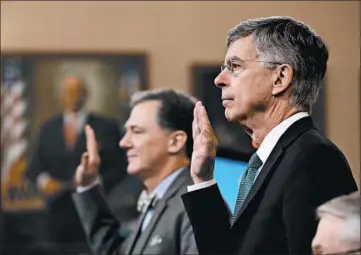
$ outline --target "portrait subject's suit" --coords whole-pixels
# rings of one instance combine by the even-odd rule
[[[186,213],[180,196],[185,193],[187,185],[191,185],[193,183],[191,179],[188,167],[183,169],[170,185],[163,196],[155,205],[151,219],[142,232],[142,224],[146,214],[142,214],[139,219],[138,225],[132,234],[127,239],[120,235],[121,224],[117,221],[109,207],[102,193],[101,189],[97,186],[81,193],[74,193],[73,198],[90,246],[93,252],[98,255],[105,254],[162,254],[166,255],[171,254],[198,254],[194,238],[193,231]]]
[[[233,225],[231,225],[231,217],[218,188],[214,185],[186,193],[182,198],[193,228],[198,249],[200,254],[239,254],[246,255],[269,254],[311,254],[311,243],[317,227],[315,211],[318,206],[332,198],[355,191],[357,187],[348,164],[342,152],[316,129],[310,117],[305,117],[292,124],[279,139],[260,171],[241,208]]]
[[[56,242],[86,242],[77,213],[75,210],[71,195],[75,189],[74,184],[74,179],[76,168],[80,164],[81,156],[86,150],[86,140],[84,130],[84,125],[88,124],[93,128],[98,142],[99,152],[102,159],[100,170],[102,182],[107,192],[123,178],[125,174],[126,161],[124,152],[118,145],[121,135],[116,121],[90,113],[85,116],[84,124],[80,129],[75,142],[73,148],[67,147],[64,131],[64,118],[63,114],[56,115],[44,123],[40,130],[37,147],[28,167],[25,175],[35,184],[39,175],[46,173],[55,179],[65,184],[65,188],[58,193],[48,196],[46,200],[48,215],[47,225],[49,229],[51,238]]]

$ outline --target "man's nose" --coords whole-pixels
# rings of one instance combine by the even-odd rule
[[[130,148],[131,146],[131,142],[129,136],[130,135],[125,134],[122,139],[121,139],[119,143],[119,147],[123,148],[124,149]]]
[[[215,77],[214,83],[217,88],[221,88],[228,85],[229,83],[229,78],[230,74],[229,73],[225,71],[221,71],[216,78]]]

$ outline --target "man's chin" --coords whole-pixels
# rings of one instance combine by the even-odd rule
[[[235,115],[231,113],[233,112],[229,109],[225,109],[225,117],[227,120],[227,121],[231,122],[235,121],[234,116]]]
[[[139,169],[135,167],[129,166],[128,165],[127,172],[129,175],[137,175],[139,173]]]

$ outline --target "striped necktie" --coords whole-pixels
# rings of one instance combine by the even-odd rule
[[[236,202],[234,213],[233,212],[231,224],[233,225],[242,206],[253,184],[258,170],[262,165],[263,164],[261,160],[255,152],[250,159],[248,163],[248,166],[242,178],[239,189],[238,196]]]

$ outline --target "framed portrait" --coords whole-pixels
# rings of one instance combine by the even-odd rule
[[[23,176],[40,127],[51,116],[61,111],[58,95],[61,82],[67,77],[72,75],[80,77],[85,81],[89,94],[89,98],[87,102],[87,108],[93,112],[118,119],[122,127],[128,115],[128,104],[129,98],[134,92],[149,88],[147,58],[146,53],[131,53],[124,52],[117,53],[67,52],[59,53],[43,52],[5,53],[1,57],[1,163],[2,211],[22,211],[41,210],[44,205],[41,197],[29,184]]]

